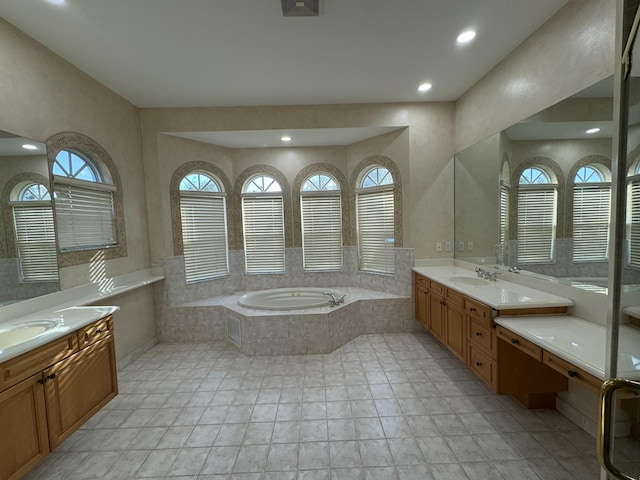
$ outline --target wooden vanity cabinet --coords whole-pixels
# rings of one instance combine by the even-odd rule
[[[44,393],[41,382],[42,374],[36,374],[5,390],[0,393],[0,480],[20,478],[40,462],[50,452],[47,431],[47,423]]]
[[[415,309],[416,319],[437,339],[448,347],[462,361],[466,361],[466,325],[463,307],[463,296],[458,292],[416,273],[415,278]]]
[[[20,478],[70,435],[117,394],[117,379],[112,317],[108,316],[86,327],[0,364],[1,379],[0,386],[0,480],[16,480]]]

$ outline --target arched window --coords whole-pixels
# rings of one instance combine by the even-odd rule
[[[208,280],[229,274],[228,259],[228,247],[226,205],[226,198],[220,182],[212,175],[206,172],[194,171],[184,176],[180,182],[180,210],[186,281],[190,283]]]
[[[19,267],[21,282],[49,282],[58,281],[58,271],[55,232],[51,199],[48,189],[42,183],[30,182],[22,185],[17,185],[12,196],[12,206],[13,220],[17,251],[20,260]]]
[[[54,198],[60,251],[67,252],[112,247],[118,244],[116,234],[113,193],[115,188],[106,167],[99,168],[98,164],[78,150],[60,150],[56,155],[52,170],[54,177]]]
[[[609,226],[611,195],[610,173],[606,167],[598,165],[586,165],[578,168],[573,180],[574,184],[573,191],[573,262],[598,261],[604,261],[608,259]]]
[[[394,229],[395,225],[394,204],[394,183],[393,176],[387,168],[379,165],[374,165],[363,172],[357,184],[356,199],[357,231],[361,270],[374,273],[393,274],[395,261],[395,246]]]
[[[255,274],[268,273],[284,273],[285,269],[284,205],[281,186],[272,176],[260,174],[247,179],[242,189],[242,208],[244,243],[245,265],[246,272]]]
[[[549,262],[554,261],[554,244],[556,235],[557,219],[557,182],[543,167],[533,166],[524,169],[519,178],[518,185],[518,220],[517,224],[518,232],[518,262],[524,264],[528,263]]]
[[[341,193],[339,184],[336,179],[326,172],[314,173],[306,178],[302,185],[300,193],[303,260],[303,270],[316,271],[341,270],[343,265],[342,244],[342,222]]]

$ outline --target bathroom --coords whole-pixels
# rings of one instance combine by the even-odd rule
[[[273,283],[289,283],[288,275],[301,277],[301,240],[292,207],[285,237],[288,274],[277,278],[244,276],[239,258],[242,242],[237,220],[238,209],[230,211],[229,245],[233,287],[215,283],[179,285],[181,261],[175,250],[175,223],[170,188],[173,175],[187,162],[213,162],[232,187],[242,175],[259,165],[266,165],[284,179],[292,192],[299,173],[313,164],[324,163],[341,173],[349,185],[364,160],[379,157],[392,161],[400,182],[401,219],[397,233],[399,279],[392,281],[359,274],[355,265],[355,219],[348,220],[345,231],[345,268],[349,283],[412,296],[411,266],[452,259],[455,252],[436,246],[456,243],[454,199],[454,155],[612,75],[613,69],[616,1],[610,0],[570,0],[555,15],[455,102],[440,102],[252,107],[138,108],[71,65],[5,21],[0,21],[0,64],[18,66],[3,72],[3,89],[13,92],[3,100],[0,129],[43,142],[62,132],[79,132],[105,149],[117,169],[122,193],[122,233],[126,239],[126,251],[86,258],[69,255],[60,262],[59,281],[63,292],[152,269],[167,278],[114,295],[100,303],[121,308],[114,316],[116,356],[121,369],[133,364],[159,340],[171,356],[170,342],[198,341],[204,337],[196,326],[183,324],[174,306],[232,290],[238,285],[251,289],[272,288]],[[183,133],[207,131],[350,129],[383,127],[376,136],[342,145],[268,149],[222,147],[184,137]],[[607,305],[588,292],[529,279],[516,280],[575,300],[575,315],[597,322],[607,317]],[[596,396],[574,389],[562,397],[574,420],[594,429]],[[173,361],[179,357],[225,359],[196,349],[174,352]],[[0,322],[10,319],[19,306],[0,307]],[[258,365],[245,358],[235,357],[239,368]],[[599,32],[589,43],[584,40],[585,32]],[[400,359],[397,343],[386,346]],[[361,345],[363,352],[376,347],[375,342]],[[206,334],[220,337],[220,329],[210,329]],[[406,346],[412,351],[417,346],[409,341]]]

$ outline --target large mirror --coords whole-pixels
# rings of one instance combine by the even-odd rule
[[[0,131],[0,306],[53,292],[59,290],[59,284],[55,233],[46,149],[43,143],[22,137],[6,132]]]
[[[476,263],[514,267],[533,274],[579,288],[606,293],[609,258],[608,246],[611,199],[611,174],[613,106],[613,80],[609,78],[457,154],[455,160],[455,257]],[[640,284],[640,270],[633,267],[634,240],[629,235],[624,284]],[[640,249],[640,235],[636,249]]]

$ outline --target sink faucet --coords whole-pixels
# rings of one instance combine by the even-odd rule
[[[508,269],[508,272],[515,273],[520,273],[521,269],[521,268],[517,266],[513,266]]]
[[[479,267],[476,267],[475,271],[477,274],[477,276],[487,280],[493,281],[497,281],[497,275],[494,273],[487,272],[487,271]]]
[[[332,306],[336,306],[341,303],[344,303],[344,299],[346,295],[347,294],[344,294],[340,296],[335,296],[337,295],[330,291],[324,292],[325,295],[328,295],[332,298],[329,301],[329,305]]]

